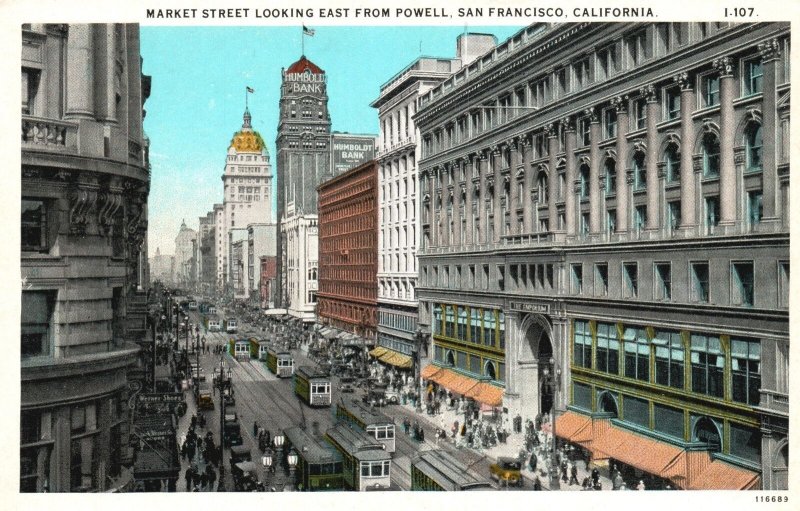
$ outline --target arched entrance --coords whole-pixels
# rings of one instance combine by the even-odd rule
[[[554,352],[554,344],[552,340],[552,327],[548,317],[538,314],[527,314],[521,320],[519,330],[520,339],[517,345],[516,391],[519,395],[521,412],[524,417],[532,419],[538,414],[545,414],[551,411],[555,402],[555,398],[552,386],[544,383],[547,378],[552,381],[551,377],[545,378],[545,369],[551,376],[554,369],[551,364],[551,360],[558,359],[558,354]]]

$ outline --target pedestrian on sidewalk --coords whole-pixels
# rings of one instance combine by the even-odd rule
[[[186,490],[189,491],[191,490],[193,480],[193,476],[191,467],[186,468],[185,476],[186,486]]]
[[[592,469],[591,473],[591,477],[594,484],[596,486],[599,481],[599,471],[596,467]]]
[[[646,488],[644,483],[643,480],[640,480],[637,486],[637,490],[642,491],[644,491]]]
[[[574,484],[579,484],[579,482],[577,478],[578,470],[576,465],[571,463],[569,464],[571,465],[570,472],[571,473],[570,478],[569,485],[571,486]]]
[[[255,437],[258,435],[259,429],[258,423],[255,420],[253,423],[253,436]]]
[[[538,476],[537,475],[534,481],[533,488],[534,491],[542,491],[542,485],[540,480]]]
[[[210,464],[206,468],[207,477],[209,485],[209,490],[213,491],[214,484],[217,478],[217,475],[215,470],[214,470]]]
[[[615,474],[612,481],[612,490],[620,490],[624,482],[621,475],[619,471],[615,471]]]

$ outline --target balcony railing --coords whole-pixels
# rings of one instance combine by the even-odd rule
[[[53,150],[73,153],[77,152],[77,136],[78,126],[74,123],[58,120],[41,118],[29,116],[23,116],[21,127],[21,141],[23,149],[36,149]]]

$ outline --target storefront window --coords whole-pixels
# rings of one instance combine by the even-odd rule
[[[440,304],[435,304],[433,308],[433,335],[441,335],[441,328],[442,310]]]
[[[591,386],[575,382],[573,385],[573,405],[585,410],[591,411],[592,407]]]
[[[573,366],[591,368],[592,366],[591,356],[592,338],[588,321],[576,320],[574,324]]]
[[[649,401],[625,395],[624,397],[623,406],[624,420],[631,423],[648,428],[649,428]]]
[[[761,347],[759,340],[747,340],[731,339],[731,348],[732,400],[755,406],[759,405],[760,399],[759,389],[761,385],[760,366]]]
[[[761,435],[758,428],[750,427],[730,422],[730,454],[757,464],[761,462]]]
[[[457,336],[460,340],[467,341],[467,312],[466,307],[458,306],[458,319]]]
[[[617,337],[617,332],[616,325],[607,323],[597,323],[596,369],[606,372],[613,374],[618,374],[619,370],[619,341]]]
[[[656,403],[654,406],[654,422],[655,430],[662,433],[670,435],[676,438],[683,439],[684,433],[684,414],[682,410],[662,405]]]
[[[499,312],[499,337],[500,349],[503,350],[505,349],[505,317],[503,312]]]
[[[684,385],[684,352],[680,332],[674,331],[663,331],[657,331],[652,343],[655,345],[656,383],[677,388],[682,389]]]
[[[493,310],[483,310],[483,344],[486,346],[495,346],[495,319]]]
[[[454,306],[448,305],[445,308],[445,335],[450,338],[454,337],[455,329],[455,323],[454,314],[453,310]]]
[[[481,309],[475,308],[470,309],[471,314],[470,323],[470,340],[474,343],[480,344],[481,340],[481,320],[482,316]]]

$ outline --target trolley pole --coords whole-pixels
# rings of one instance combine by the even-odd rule
[[[220,462],[218,486],[217,491],[220,492],[225,491],[225,481],[224,483],[225,473],[224,455],[225,445],[225,431],[224,427],[225,415],[225,400],[224,391],[225,387],[224,364],[224,360],[221,355],[220,360],[219,377],[216,383],[219,389],[220,401],[220,442],[219,446],[220,452]]]

